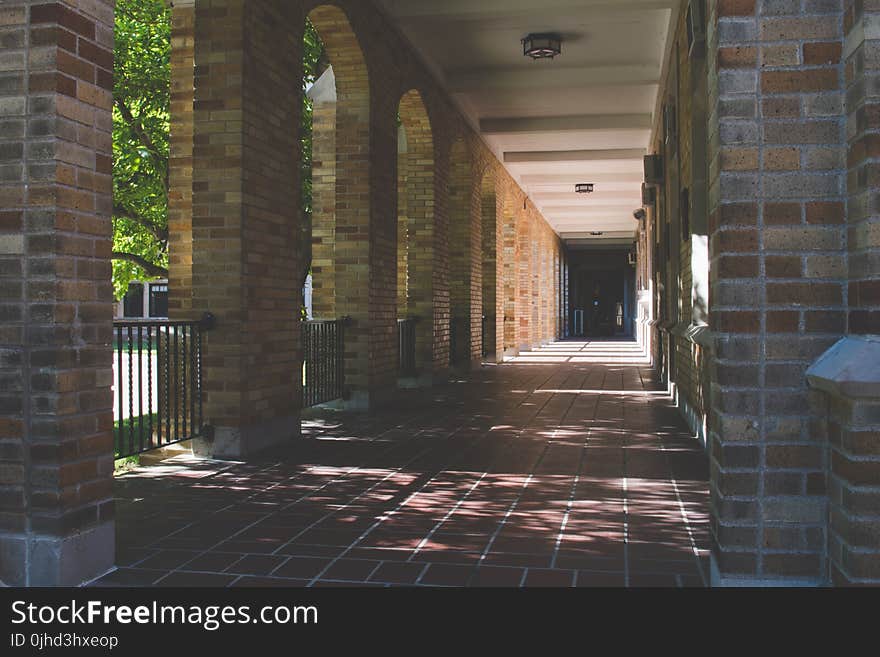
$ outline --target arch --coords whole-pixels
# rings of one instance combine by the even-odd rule
[[[482,355],[491,362],[501,362],[503,355],[504,333],[504,298],[502,265],[503,259],[503,243],[501,239],[501,227],[504,220],[499,221],[499,201],[496,188],[497,181],[495,173],[490,166],[482,175],[480,189],[482,232],[482,315],[484,319]]]
[[[419,319],[416,325],[416,369],[423,372],[432,369],[435,361],[442,358],[435,351],[435,250],[437,233],[435,222],[435,171],[434,136],[430,118],[421,93],[414,89],[403,94],[399,103],[400,133],[398,152],[398,285],[405,279],[406,291],[406,316]],[[398,292],[399,305],[403,304],[403,295]]]

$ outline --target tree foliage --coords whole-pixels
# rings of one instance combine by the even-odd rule
[[[171,14],[164,0],[116,0],[114,105],[113,110],[113,282],[117,299],[124,295],[131,281],[167,277],[168,255],[168,224]],[[303,252],[304,280],[310,265],[310,224],[312,193],[312,103],[303,92],[302,130],[302,168]],[[307,21],[304,38],[304,92],[321,76],[328,64],[323,44],[313,25]]]
[[[117,299],[124,294],[132,280],[167,276],[168,242],[168,182],[170,91],[170,11],[163,0],[116,0],[113,126],[113,189],[114,197],[113,220],[113,281]]]

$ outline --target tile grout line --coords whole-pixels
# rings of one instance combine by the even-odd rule
[[[419,489],[415,491],[403,501],[393,510],[388,514],[383,516],[374,523],[353,542],[349,545],[338,555],[327,564],[324,569],[311,579],[307,586],[311,587],[336,563],[343,558],[360,543],[371,533],[386,520],[394,515],[410,501],[414,496],[420,492],[444,470],[443,467],[428,479]],[[398,469],[398,471],[421,456],[435,446],[432,444]],[[517,404],[517,408],[523,405],[534,394],[534,390],[532,393]],[[462,424],[451,434],[446,438],[447,440],[460,431],[465,426]],[[535,416],[540,413],[549,401],[549,398],[536,412]],[[552,375],[546,379],[549,380],[554,376]],[[491,428],[486,434],[491,433]]]
[[[549,450],[552,440],[556,433],[557,429],[546,442],[541,454],[533,466],[517,497],[511,504],[507,511],[499,523],[485,548],[481,553],[474,568],[474,572],[470,578],[473,579],[495,542],[499,534],[518,505],[525,493],[534,476],[535,472],[543,460]],[[572,395],[572,398],[566,411],[563,415],[563,419],[567,416],[577,397],[576,395]],[[549,396],[547,400],[539,411],[535,416],[536,418],[552,399],[558,395],[554,394]],[[525,430],[525,425],[521,432]]]

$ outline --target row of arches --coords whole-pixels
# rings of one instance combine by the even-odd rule
[[[312,10],[307,17],[323,44],[326,67],[307,91],[311,104],[311,261],[313,313],[316,318],[348,317],[368,331],[351,330],[346,339],[346,382],[352,388],[369,388],[376,373],[375,345],[392,343],[397,336],[373,333],[391,330],[387,314],[392,311],[398,320],[415,320],[415,364],[419,377],[427,381],[451,365],[465,367],[483,357],[496,360],[522,346],[522,326],[550,326],[553,310],[541,308],[533,270],[549,274],[552,259],[558,269],[559,249],[547,256],[550,237],[532,235],[532,217],[517,211],[521,197],[514,201],[499,191],[501,175],[474,136],[462,126],[449,140],[448,129],[436,131],[428,96],[417,88],[402,93],[395,107],[396,157],[382,158],[374,150],[370,133],[391,117],[371,117],[370,80],[364,53],[342,9],[325,4]],[[390,181],[397,189],[377,191],[392,197],[397,211],[393,223],[370,208],[377,178]]]

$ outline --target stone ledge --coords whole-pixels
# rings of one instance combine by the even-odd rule
[[[806,376],[810,387],[838,397],[880,399],[880,336],[849,336],[840,340],[816,360],[807,371]]]
[[[685,323],[679,323],[672,328],[672,333],[685,339],[692,343],[703,347],[709,349],[713,348],[714,339],[714,335],[707,324]]]

